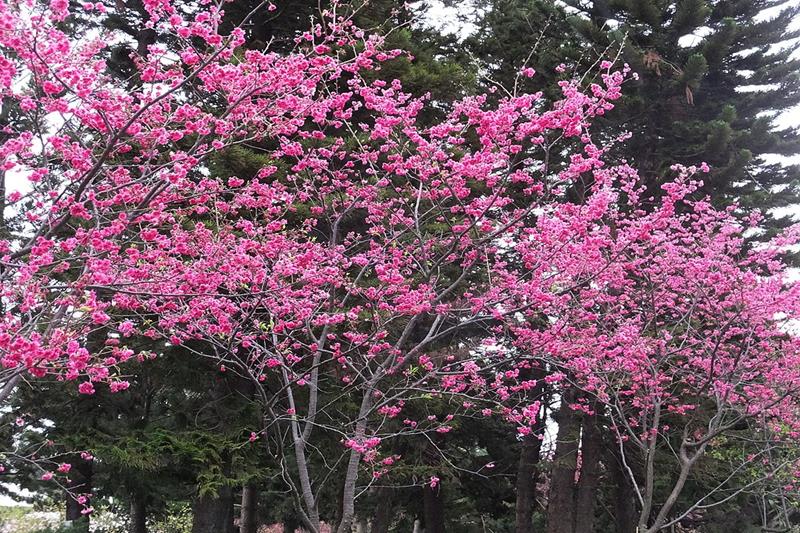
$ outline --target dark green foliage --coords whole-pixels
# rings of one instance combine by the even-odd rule
[[[198,361],[181,350],[171,349],[151,360],[126,365],[132,387],[124,392],[113,394],[102,386],[91,396],[77,394],[74,383],[38,382],[36,389],[21,388],[15,397],[14,416],[23,416],[31,425],[23,437],[34,443],[49,439],[58,444],[53,450],[55,463],[79,461],[76,454],[66,453],[71,450],[88,450],[94,457],[93,492],[100,501],[113,496],[118,505],[135,497],[145,500],[150,515],[166,512],[170,503],[185,501],[195,494],[214,494],[223,487],[239,487],[244,480],[270,473],[257,446],[248,442],[248,434],[258,423],[252,402],[238,387],[237,379]],[[40,481],[41,470],[22,467],[9,472],[5,479],[37,492],[39,499],[45,494],[58,501],[60,492],[54,483]]]
[[[786,156],[798,153],[800,138],[796,130],[777,130],[772,123],[773,116],[800,103],[799,61],[794,57],[796,32],[787,29],[791,20],[800,12],[798,6],[774,0],[742,1],[735,0],[662,2],[654,0],[580,2],[571,0],[567,3],[578,11],[573,22],[586,47],[617,53],[641,76],[637,82],[629,84],[624,101],[608,117],[608,123],[618,131],[629,130],[634,137],[617,150],[617,155],[633,161],[656,194],[672,163],[689,165],[708,162],[713,171],[705,177],[703,190],[719,206],[735,201],[747,208],[756,208],[768,213],[768,235],[788,221],[775,219],[769,211],[798,202],[797,168],[772,164],[771,154]],[[773,8],[771,18],[763,16],[762,11]]]
[[[520,93],[544,90],[554,97],[558,95],[556,67],[563,63],[574,64],[579,61],[585,51],[578,37],[572,29],[570,17],[560,4],[545,0],[488,0],[477,2],[478,12],[484,15],[477,20],[478,30],[463,43],[478,63],[481,75],[481,88],[485,89],[499,84],[504,88],[499,95],[515,91]],[[538,74],[531,78],[518,76],[520,69],[527,66],[534,68]]]

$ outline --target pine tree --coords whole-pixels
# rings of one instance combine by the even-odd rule
[[[621,60],[630,64],[640,77],[629,86],[624,103],[607,118],[619,129],[635,134],[618,155],[631,159],[656,193],[671,164],[695,165],[705,161],[713,168],[702,189],[718,206],[737,201],[744,207],[761,209],[766,215],[765,226],[769,234],[788,223],[769,211],[798,203],[798,168],[771,162],[769,155],[791,156],[800,151],[800,132],[794,128],[778,130],[773,122],[777,114],[800,104],[800,61],[792,57],[799,44],[790,42],[800,34],[787,28],[800,11],[800,7],[780,0],[681,0],[675,3],[658,0],[566,0],[576,13],[571,18],[572,25],[594,50],[594,54],[619,51]]]
[[[556,83],[560,76],[555,70],[558,65],[567,62],[578,63],[582,55],[581,40],[570,25],[568,15],[561,4],[547,0],[476,0],[477,12],[482,14],[475,19],[477,30],[465,39],[464,46],[478,65],[481,76],[480,82],[484,89],[500,85],[499,97],[507,91],[530,92],[543,91],[557,97],[553,92],[559,90]],[[532,77],[520,76],[520,70],[526,67],[533,68],[537,73]]]
[[[774,156],[792,156],[800,151],[800,133],[794,128],[777,129],[774,118],[800,103],[800,61],[794,57],[799,32],[789,29],[800,8],[782,0],[677,0],[567,0],[563,3],[550,0],[477,0],[477,30],[465,43],[485,78],[508,89],[540,90],[555,87],[555,65],[566,63],[565,77],[594,70],[600,59],[617,59],[617,68],[628,62],[639,78],[628,83],[624,97],[600,129],[612,135],[627,131],[634,135],[615,155],[633,162],[656,195],[672,164],[695,165],[705,161],[713,168],[702,189],[718,206],[737,201],[743,208],[763,210],[767,237],[791,221],[772,210],[796,204],[800,196],[797,167],[779,164]],[[533,67],[537,73],[532,79],[517,76],[523,66]]]

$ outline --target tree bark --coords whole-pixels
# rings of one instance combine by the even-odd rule
[[[534,533],[533,524],[533,513],[536,495],[536,486],[538,479],[538,466],[542,442],[537,430],[523,438],[520,449],[520,456],[516,480],[516,508],[515,529],[516,533]]]
[[[65,517],[66,521],[71,522],[76,522],[82,519],[84,515],[80,513],[83,508],[70,494],[66,494],[66,502]]]
[[[85,507],[89,507],[90,503],[87,496],[87,501],[83,504],[79,503],[76,498],[82,495],[86,495],[92,493],[93,464],[76,456],[71,462],[72,466],[69,477],[70,480],[67,485],[65,516],[66,521],[71,522],[76,530],[89,532],[89,515],[81,513]]]
[[[256,533],[258,525],[257,520],[258,490],[251,485],[244,485],[242,491],[240,523],[239,522],[240,533]]]
[[[557,420],[559,427],[552,474],[548,506],[547,529],[548,533],[592,533],[594,529],[596,500],[601,471],[600,467],[603,449],[603,440],[597,415],[580,414],[568,407],[576,398],[574,392],[568,391],[563,394]],[[577,464],[580,451],[580,465]]]
[[[575,401],[575,391],[567,390],[562,394],[561,403],[557,417],[558,427],[556,449],[553,459],[547,513],[547,533],[573,533],[574,529],[575,509],[575,479],[577,464],[578,441],[580,426],[580,415],[568,406]]]
[[[230,487],[224,487],[219,490],[217,495],[207,495],[197,496],[193,503],[193,518],[192,533],[228,533],[233,526],[233,495]]]
[[[441,483],[433,488],[426,484],[423,489],[424,529],[426,533],[446,533],[444,510],[443,491]]]
[[[355,511],[355,486],[357,481],[359,464],[361,457],[361,453],[353,449],[350,452],[343,485],[342,486],[342,493],[341,516],[337,529],[337,533],[350,533]],[[372,406],[372,394],[375,389],[375,377],[365,388],[360,406],[354,434],[355,441],[361,441],[365,436],[367,421],[367,416]]]
[[[382,487],[377,490],[376,498],[377,500],[376,510],[371,527],[370,533],[388,533],[391,526],[392,514],[392,507],[393,491],[386,487]]]
[[[600,464],[602,449],[602,435],[598,426],[597,415],[584,417],[581,435],[581,456],[580,477],[577,485],[575,509],[575,522],[574,529],[575,533],[590,533],[594,531],[595,506],[600,476]]]
[[[614,494],[614,511],[615,533],[636,533],[638,517],[636,494],[629,475],[625,470],[616,443],[612,443],[609,447],[608,452],[608,460],[607,462],[615,489]]]
[[[146,519],[147,517],[147,509],[144,497],[138,494],[131,494],[130,513],[130,533],[147,533]]]
[[[81,514],[83,507],[68,495],[66,503],[66,511],[65,515],[66,521],[71,525],[71,531],[78,531],[88,533],[89,531],[89,516]]]

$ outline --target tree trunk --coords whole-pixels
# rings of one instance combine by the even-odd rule
[[[76,523],[81,520],[84,516],[81,512],[83,508],[71,495],[67,494],[66,497],[66,503],[65,518],[67,522]]]
[[[636,495],[629,475],[625,470],[619,455],[619,451],[615,442],[610,446],[608,456],[609,456],[608,463],[611,473],[611,477],[615,488],[614,501],[614,509],[615,529],[616,533],[636,533],[637,528],[638,514],[636,499]]]
[[[581,435],[581,458],[580,475],[576,492],[575,515],[575,524],[574,529],[575,533],[590,533],[594,531],[595,506],[600,476],[600,463],[603,443],[602,435],[598,426],[598,417],[594,416],[584,416]]]
[[[283,517],[282,521],[282,525],[283,533],[294,533],[300,527],[301,523],[296,516],[287,514]]]
[[[233,496],[230,487],[224,487],[219,490],[218,495],[207,495],[197,496],[193,503],[193,518],[192,533],[228,533],[233,526]]]
[[[89,533],[89,516],[81,514],[83,506],[69,496],[67,496],[65,517],[68,524],[70,524],[70,531],[85,533]]]
[[[576,473],[580,415],[568,406],[575,401],[575,391],[567,390],[562,394],[561,403],[557,418],[558,428],[556,448],[553,459],[547,513],[547,533],[573,533],[574,529],[575,509],[575,477]]]
[[[76,498],[90,494],[92,490],[93,465],[90,461],[86,461],[78,457],[74,457],[71,462],[72,466],[69,476],[70,481],[67,484],[65,516],[66,521],[72,523],[75,531],[89,531],[89,515],[81,513],[86,508],[91,506],[87,496],[84,504],[79,503]]]
[[[222,485],[215,493],[202,493],[198,491],[192,503],[193,522],[192,527],[192,533],[236,533],[234,522],[234,491],[230,485]],[[211,379],[209,394],[211,409],[218,427],[222,430],[232,427],[233,421],[230,417],[230,412],[223,408],[223,400],[233,393],[246,398],[252,394],[252,384],[237,375],[229,373],[222,375],[215,373],[210,373]],[[220,476],[222,481],[230,479],[232,458],[230,450],[225,449],[220,452],[217,465],[220,469]]]
[[[145,498],[138,494],[131,494],[130,515],[130,533],[147,533],[146,521],[147,513]]]
[[[231,496],[229,502],[226,507],[225,529],[225,533],[239,533],[238,527],[236,525],[236,518],[234,506],[234,495],[231,489]]]
[[[538,479],[538,466],[542,441],[537,430],[523,438],[520,449],[520,456],[516,480],[516,524],[515,529],[516,533],[534,533],[533,524],[533,513],[536,495],[536,486]]]
[[[361,453],[351,448],[345,474],[345,478],[342,487],[341,517],[337,529],[337,533],[350,533],[355,511],[355,488],[358,476]],[[372,395],[375,390],[376,379],[374,376],[364,389],[354,433],[354,438],[357,442],[364,438],[367,424],[367,416],[371,409],[373,400]]]
[[[391,526],[392,514],[392,505],[393,491],[386,487],[382,487],[377,490],[376,498],[377,502],[375,516],[374,516],[370,532],[373,533],[388,533]]]
[[[239,528],[241,533],[256,533],[258,525],[257,520],[258,490],[251,485],[244,485],[242,490],[241,509]]]
[[[428,485],[423,486],[423,501],[425,533],[446,533],[444,510],[443,492],[441,483],[433,488]]]

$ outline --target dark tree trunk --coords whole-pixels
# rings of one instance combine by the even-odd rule
[[[372,524],[370,533],[388,533],[391,526],[393,505],[392,504],[393,492],[390,488],[382,487],[377,490],[377,502],[375,515]]]
[[[574,391],[567,390],[562,394],[561,403],[557,418],[558,428],[556,449],[554,454],[548,498],[547,519],[547,533],[573,533],[574,529],[575,510],[575,477],[577,466],[577,458],[580,423],[580,415],[568,406],[575,401]]]
[[[69,496],[67,496],[65,517],[67,522],[71,524],[71,531],[89,532],[89,516],[80,513],[84,507]]]
[[[83,509],[82,505],[77,502],[69,493],[66,497],[66,506],[65,517],[66,521],[71,522],[75,522],[82,519],[84,515],[81,514],[81,510]]]
[[[300,527],[301,523],[299,519],[296,516],[284,515],[282,525],[283,529],[283,533],[295,533],[296,529]]]
[[[233,495],[230,487],[224,487],[219,490],[218,495],[207,495],[198,496],[194,499],[193,506],[193,520],[192,533],[228,533],[233,527]]]
[[[575,533],[592,533],[594,529],[595,507],[600,476],[600,464],[603,447],[603,442],[597,416],[584,416],[581,435],[581,457],[580,476],[576,492],[575,517],[575,524],[574,529]]]
[[[147,515],[147,510],[145,498],[137,494],[133,494],[131,497],[130,512],[130,533],[147,533],[146,521]]]
[[[234,492],[231,486],[223,485],[214,493],[198,493],[195,497],[192,504],[193,522],[192,533],[237,533],[234,521]],[[226,409],[225,399],[233,394],[238,394],[245,398],[249,398],[252,390],[252,383],[239,376],[232,374],[219,374],[213,373],[208,397],[211,401],[211,410],[220,430],[232,427],[230,405]],[[220,454],[218,465],[223,480],[229,480],[231,476],[231,450],[225,449]]]
[[[535,432],[525,437],[521,443],[519,460],[516,481],[516,533],[534,533],[533,524],[533,513],[536,495],[536,486],[538,479],[538,465],[540,457],[541,441],[539,431]]]
[[[251,485],[244,485],[242,492],[240,523],[239,522],[240,533],[256,533],[258,528],[257,519],[258,493],[257,489]]]
[[[90,494],[92,490],[93,465],[90,461],[86,461],[77,456],[71,459],[72,468],[69,474],[69,481],[66,486],[68,490],[66,497],[65,520],[72,523],[76,530],[89,532],[89,515],[81,513],[86,508],[91,506],[87,496],[83,496],[87,499],[83,505],[76,499],[82,496]]]
[[[534,533],[533,524],[533,515],[536,502],[536,490],[539,477],[539,466],[542,440],[547,420],[547,415],[545,411],[536,421],[532,428],[532,433],[524,437],[520,445],[520,452],[516,480],[515,527],[515,533]],[[534,367],[522,370],[520,379],[535,379],[537,384],[530,393],[529,400],[540,399],[545,396],[546,388],[544,379],[545,375],[541,368]]]
[[[608,464],[615,489],[614,494],[614,499],[615,529],[616,533],[636,533],[639,515],[635,491],[631,480],[622,463],[617,443],[613,443],[609,450],[608,457],[609,455]]]
[[[234,506],[234,496],[231,490],[231,496],[228,504],[226,507],[226,513],[227,515],[225,521],[226,526],[225,533],[239,533],[236,524],[236,518]]]
[[[425,533],[446,533],[444,510],[443,490],[441,483],[434,488],[426,484],[423,488],[423,501]]]

